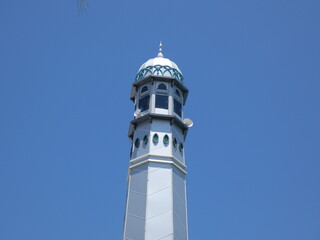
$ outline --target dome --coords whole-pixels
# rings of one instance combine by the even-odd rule
[[[160,43],[160,51],[157,57],[150,59],[141,66],[136,76],[136,81],[138,81],[148,76],[153,75],[160,76],[171,77],[175,78],[182,83],[183,82],[183,78],[181,70],[178,67],[174,62],[169,59],[164,57],[162,53],[162,46]]]
[[[181,73],[180,69],[178,67],[174,62],[167,58],[161,57],[158,57],[150,59],[141,66],[138,72],[139,72],[143,69],[150,66],[156,66],[158,65],[163,66],[167,66],[175,69]]]

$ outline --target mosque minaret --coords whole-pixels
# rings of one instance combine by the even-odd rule
[[[128,175],[128,186],[123,236],[123,240],[188,240],[187,202],[186,197],[186,169],[184,149],[184,142],[187,134],[188,128],[192,126],[192,121],[184,117],[183,107],[186,102],[188,91],[184,84],[182,73],[176,64],[163,56],[161,43],[157,57],[150,59],[140,67],[132,87],[130,98],[133,102],[135,107],[134,118],[130,123],[128,136],[132,144]]]

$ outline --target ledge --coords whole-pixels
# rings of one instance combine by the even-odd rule
[[[187,174],[186,169],[187,168],[186,165],[173,156],[167,156],[148,154],[146,154],[131,160],[129,168],[130,170],[148,163],[159,163],[172,165],[176,167],[178,169],[185,174]],[[164,158],[168,160],[164,160],[154,159],[156,158]]]
[[[128,134],[128,136],[131,142],[133,142],[133,136],[137,125],[143,122],[148,121],[152,122],[154,118],[155,119],[164,120],[170,121],[170,125],[174,124],[181,128],[183,133],[184,139],[186,138],[188,130],[188,126],[182,122],[179,118],[174,115],[158,114],[154,113],[150,113],[143,116],[137,118],[131,121],[130,124]]]

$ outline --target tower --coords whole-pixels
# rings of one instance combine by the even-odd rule
[[[128,136],[132,144],[128,176],[128,187],[124,227],[123,240],[188,240],[186,189],[186,169],[184,151],[184,143],[188,129],[192,124],[191,119],[184,119],[183,107],[187,99],[188,89],[184,86],[182,73],[176,64],[163,56],[161,42],[158,56],[149,60],[140,67],[132,87],[130,98],[133,102],[135,107],[134,118],[130,123]]]

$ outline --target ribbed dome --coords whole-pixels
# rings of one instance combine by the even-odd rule
[[[168,66],[177,70],[182,74],[181,70],[178,67],[174,62],[167,58],[161,57],[158,57],[150,59],[141,66],[138,72],[143,69],[150,66],[158,66],[156,65],[164,66]]]
[[[153,75],[169,77],[173,77],[180,81],[181,82],[183,82],[183,78],[181,70],[178,67],[174,62],[167,58],[164,58],[162,52],[160,51],[157,57],[150,59],[141,66],[136,76],[136,81],[138,81],[148,76]]]

